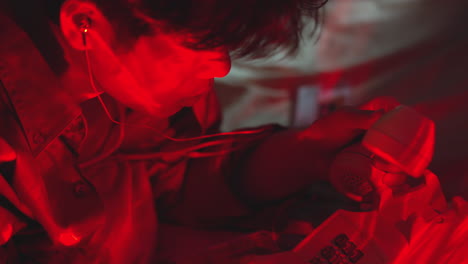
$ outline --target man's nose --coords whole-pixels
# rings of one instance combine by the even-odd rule
[[[200,62],[201,60],[200,66],[197,70],[197,77],[203,79],[207,79],[224,77],[229,73],[231,66],[231,62],[229,54],[225,49],[219,49],[214,51],[202,51],[200,55]]]

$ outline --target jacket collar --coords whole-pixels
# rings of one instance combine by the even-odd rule
[[[0,12],[0,23],[3,27],[0,36],[0,79],[3,84],[6,93],[16,114],[33,155],[38,155],[53,139],[57,137],[70,122],[80,114],[80,108],[72,99],[61,86],[58,79],[26,33],[8,17]]]

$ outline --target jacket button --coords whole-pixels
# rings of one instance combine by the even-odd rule
[[[91,186],[85,182],[83,181],[79,181],[75,183],[74,184],[74,193],[76,197],[83,197],[89,193],[91,192]]]

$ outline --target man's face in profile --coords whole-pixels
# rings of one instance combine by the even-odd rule
[[[158,32],[150,36],[143,36],[138,38],[132,47],[124,52],[118,52],[109,47],[109,52],[115,63],[103,60],[92,67],[116,68],[111,71],[97,69],[97,72],[101,72],[100,77],[103,90],[107,92],[121,102],[136,110],[141,110],[158,117],[168,117],[184,107],[191,106],[211,89],[213,77],[224,77],[230,70],[230,59],[228,54],[224,49],[210,50],[195,50],[187,48],[183,45],[187,37],[180,33],[172,33]]]
[[[117,55],[123,66],[134,79],[145,93],[131,95],[134,101],[129,104],[137,104],[147,112],[163,117],[172,115],[183,107],[192,105],[210,90],[213,77],[224,77],[230,70],[230,61],[228,53],[222,49],[217,50],[201,51],[189,49],[182,45],[185,36],[180,34],[159,32],[152,36],[139,37],[134,46],[127,52]],[[112,92],[126,94],[135,91],[130,87],[121,87]],[[108,76],[109,79],[115,76]]]
[[[95,4],[70,0],[61,8],[61,27],[63,35],[72,48],[69,56],[73,71],[86,77],[95,79],[96,85],[89,79],[94,92],[101,90],[107,93],[123,104],[135,110],[144,112],[158,118],[167,118],[186,106],[191,106],[210,90],[213,78],[226,76],[230,69],[230,59],[226,49],[222,48],[199,50],[195,50],[187,47],[197,43],[193,35],[176,30],[171,26],[147,17],[143,18],[151,29],[148,33],[133,37],[115,37],[122,36],[120,25],[125,21],[109,20]],[[86,24],[85,31],[81,26]],[[88,89],[89,93],[89,86],[80,89]]]

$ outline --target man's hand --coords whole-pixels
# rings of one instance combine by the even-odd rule
[[[316,121],[308,128],[299,133],[299,140],[304,141],[304,144],[314,143],[313,149],[317,159],[322,161],[317,168],[317,172],[328,180],[330,164],[338,153],[345,148],[353,144],[358,142],[365,133],[382,115],[400,105],[393,97],[379,97],[368,102],[356,108],[347,107],[338,110]]]
[[[328,180],[330,167],[336,155],[342,150],[348,146],[359,141],[366,131],[386,112],[396,107],[398,103],[393,99],[384,97],[376,99],[362,106],[361,109],[345,108],[336,111],[314,122],[309,128],[302,130],[287,130],[270,137],[257,148],[246,163],[245,173],[242,177],[242,186],[246,196],[256,203],[262,203],[282,199],[304,189],[316,180]]]
[[[310,168],[315,172],[313,173],[323,179],[327,179],[330,165],[336,154],[346,147],[357,142],[372,125],[381,117],[384,112],[382,111],[363,110],[351,108],[343,108],[332,113],[318,120],[308,128],[297,133],[297,139],[304,144],[305,147],[309,148],[308,153],[309,164],[313,163],[315,168]]]

